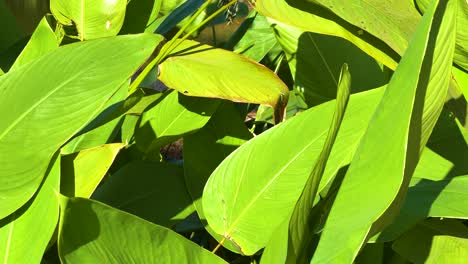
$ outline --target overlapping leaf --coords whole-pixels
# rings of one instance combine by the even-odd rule
[[[194,41],[185,41],[173,51],[171,56],[159,65],[159,79],[169,87],[174,89],[184,94],[184,95],[225,99],[237,102],[245,102],[263,104],[267,104],[275,109],[275,118],[277,122],[282,121],[289,94],[287,86],[269,69],[243,56],[225,50],[217,49],[207,45],[203,45]],[[234,77],[232,72],[236,72]]]
[[[91,0],[70,1],[68,0],[51,0],[50,7],[52,13],[59,23],[66,25],[76,25],[80,40],[85,40],[113,36],[117,35],[123,25],[127,2],[126,0],[97,1]]]
[[[6,217],[30,199],[39,186],[53,153],[102,109],[106,102],[143,62],[150,55],[161,36],[155,35],[136,35],[103,39],[64,46],[18,69],[0,77],[0,112],[2,112],[2,121],[0,125],[0,200],[0,218]]]
[[[316,160],[323,145],[335,107],[336,102],[332,101],[305,111],[281,124],[270,129],[244,144],[224,160],[211,175],[204,190],[203,197],[203,207],[208,223],[213,230],[239,245],[244,254],[252,254],[266,245],[276,228],[290,215],[310,173],[311,160]],[[382,94],[383,89],[377,89],[351,96],[349,104],[319,188],[320,191],[327,185],[338,169],[349,162],[362,135],[365,127]]]
[[[117,263],[204,263],[226,263],[219,257],[209,252],[171,230],[151,223],[137,217],[113,208],[96,201],[80,198],[72,198],[62,197],[58,244],[59,255],[62,263],[97,263],[105,260]]]
[[[313,214],[312,210],[322,176],[323,174],[342,121],[346,109],[350,94],[351,84],[351,76],[349,72],[347,64],[344,64],[341,71],[336,103],[336,109],[333,115],[332,122],[322,149],[307,180],[304,188],[295,206],[289,223],[288,256],[288,262],[292,263],[297,262],[301,263],[307,260],[307,251],[311,243],[312,231],[311,225],[313,221],[313,218],[318,216]]]
[[[125,143],[112,143],[81,151],[75,154],[67,155],[62,158],[62,182],[61,186],[62,194],[71,196],[72,197],[80,197],[89,198],[109,169],[118,153],[125,145]]]
[[[311,263],[325,263],[329,262],[344,263],[352,262],[358,253],[375,222],[374,228],[378,230],[383,225],[388,224],[401,205],[401,196],[405,193],[419,157],[419,153],[425,145],[437,118],[423,122],[423,114],[438,117],[442,108],[449,81],[455,40],[455,34],[453,24],[455,7],[452,2],[441,1],[440,5],[435,1],[422,20],[409,47],[392,78],[380,103],[372,118],[335,199],[315,253]],[[336,240],[342,242],[342,247],[336,248]],[[445,88],[445,93],[438,93]]]
[[[39,190],[32,200],[11,215],[5,218],[0,221],[0,258],[4,264],[13,263],[40,263],[45,250],[55,230],[59,216],[59,202],[58,195],[59,191],[60,169],[60,158],[54,158],[51,163],[46,177]]]

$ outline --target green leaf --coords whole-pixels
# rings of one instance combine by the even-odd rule
[[[14,15],[5,2],[6,1],[0,1],[0,24],[9,26],[0,26],[0,53],[2,53],[10,47],[16,42],[27,36],[27,34],[23,28],[18,24],[16,19]]]
[[[380,40],[358,27],[352,25],[331,12],[331,11],[311,4],[305,3],[294,5],[285,0],[257,0],[255,4],[255,9],[261,14],[275,20],[301,29],[305,31],[340,37],[346,39],[371,56],[391,69],[395,69],[397,64],[394,52],[389,48]],[[336,6],[345,8],[351,5],[343,3]]]
[[[335,101],[331,101],[308,110],[270,129],[247,142],[226,158],[216,169],[210,177],[205,187],[203,195],[203,206],[207,222],[213,230],[239,245],[245,255],[253,254],[267,244],[272,234],[286,218],[290,216],[297,200],[303,189],[310,172],[311,160],[316,160],[323,145],[335,107]],[[383,89],[377,89],[351,96],[349,104],[319,188],[319,192],[329,183],[338,170],[349,162],[361,137],[373,111],[382,95]]]
[[[193,200],[193,203],[202,222],[206,222],[202,206],[202,198],[203,189],[210,175],[223,160],[233,151],[252,137],[252,135],[247,128],[240,117],[233,103],[229,102],[223,102],[205,127],[194,133],[184,137],[183,155],[184,159],[184,172],[185,180],[189,194]],[[223,244],[233,251],[239,251],[235,245]],[[218,235],[208,226],[206,226],[207,230],[213,235]]]
[[[169,227],[182,220],[193,212],[192,201],[187,192],[182,169],[170,164],[155,162],[134,161],[126,165],[112,175],[97,189],[92,198],[103,202],[114,207],[128,212],[155,223]]]
[[[50,7],[52,13],[58,22],[64,25],[75,25],[78,32],[78,36],[80,40],[85,40],[113,36],[117,35],[123,24],[126,10],[127,0],[100,1],[98,2],[91,0],[71,1],[65,0],[51,0]]]
[[[464,29],[468,28],[468,11],[467,2],[464,0],[454,0],[458,1],[458,5],[456,23],[457,24],[456,29],[456,44],[454,56],[454,62],[464,69],[466,71],[468,71],[468,32]],[[419,9],[424,13],[430,3],[429,0],[418,0],[414,1],[417,3]]]
[[[62,159],[62,178],[61,193],[68,196],[89,198],[106,174],[120,150],[125,146],[125,143],[113,143],[81,151],[77,153],[65,156]]]
[[[256,12],[252,12],[242,23],[237,30],[228,41],[225,46],[226,49],[232,50],[236,53],[239,53],[255,61],[260,62],[277,43],[273,29],[268,22],[266,17],[261,15]]]
[[[303,95],[308,105],[313,106],[335,98],[337,91],[338,81],[341,67],[346,62],[349,66],[351,75],[353,76],[353,83],[350,90],[354,93],[371,89],[382,86],[388,82],[387,78],[375,60],[347,41],[336,37],[307,32],[300,29],[270,20],[274,29],[279,42],[285,52],[291,73],[294,79],[294,88]]]
[[[402,256],[414,263],[463,263],[468,257],[468,229],[462,222],[455,220],[446,220],[430,219],[421,223],[394,242],[392,248]]]
[[[61,154],[64,155],[75,153],[83,150],[100,146],[108,143],[112,143],[120,128],[120,124],[122,123],[122,118],[119,112],[123,108],[125,108],[125,102],[121,102],[127,97],[128,92],[129,82],[125,82],[112,96],[106,103],[103,108],[104,110],[97,116],[85,127],[78,133],[65,145],[61,149]],[[114,118],[113,116],[118,116]],[[110,120],[106,122],[109,118]]]
[[[59,202],[58,198],[60,174],[60,160],[56,157],[51,162],[48,169],[47,176],[36,194],[30,201],[17,211],[0,221],[0,258],[4,264],[11,263],[40,263],[47,246],[56,228],[59,216]]]
[[[341,71],[338,87],[338,91],[335,110],[330,128],[321,151],[306,182],[305,186],[294,208],[289,224],[288,262],[294,263],[298,261],[301,263],[307,260],[307,251],[311,242],[312,230],[311,225],[313,218],[317,216],[312,213],[312,210],[322,176],[343,119],[344,114],[346,109],[350,94],[351,84],[351,76],[348,70],[348,65],[344,64]]]
[[[61,197],[61,212],[58,245],[60,260],[64,263],[98,263],[104,260],[108,260],[117,263],[215,263],[226,263],[222,259],[200,247],[182,236],[166,228],[153,224],[142,219],[92,200],[81,198],[71,198]]]
[[[454,5],[443,3],[438,5],[437,0],[421,21],[410,45],[392,78],[381,101],[370,122],[365,135],[362,139],[340,188],[327,219],[326,224],[311,263],[322,263],[326,262],[349,263],[353,261],[369,234],[377,231],[390,222],[401,206],[402,200],[419,158],[419,153],[425,145],[443,105],[449,83],[455,35],[454,28]],[[343,245],[337,250],[335,241],[339,241]]]
[[[468,212],[462,208],[468,208],[468,191],[466,187],[468,184],[468,175],[454,177],[450,179],[436,181],[432,181],[419,178],[413,178],[410,183],[406,200],[400,211],[399,215],[393,222],[393,223],[371,239],[372,241],[383,242],[391,241],[396,239],[414,225],[428,217],[434,217],[455,218],[468,219]]]
[[[59,40],[55,34],[54,30],[49,25],[47,17],[44,17],[40,22],[30,39],[28,43],[23,50],[13,65],[10,69],[11,70],[30,62],[39,57],[50,51],[54,50],[59,47]]]
[[[453,71],[452,71],[455,81],[460,89],[461,89],[466,100],[467,97],[468,99],[468,73],[461,70],[456,67],[452,67]]]
[[[0,127],[0,197],[3,201],[0,205],[0,219],[10,214],[29,200],[36,191],[43,177],[53,153],[84,126],[100,111],[107,101],[144,61],[151,53],[162,36],[146,35],[123,36],[67,45],[57,49],[18,69],[0,77],[0,112],[2,112],[2,120]]]
[[[135,129],[140,118],[139,116],[133,115],[126,115],[122,124],[121,129],[121,141],[127,144],[128,144],[133,141]]]
[[[382,40],[394,50],[400,54],[405,51],[408,45],[408,41],[414,32],[421,17],[410,1],[390,0],[383,2],[379,0],[369,0],[353,4],[346,4],[341,0],[307,0],[303,2],[296,0],[290,0],[289,3],[297,8],[311,12],[321,10],[328,10],[332,12],[348,23],[352,24],[357,29],[365,31]]]
[[[148,153],[176,140],[186,134],[199,129],[205,125],[209,120],[218,107],[220,101],[211,99],[188,97],[178,93],[177,91],[168,91],[154,106],[146,110],[142,115],[140,125],[136,132],[136,142],[138,147]]]
[[[185,41],[172,52],[172,56],[159,65],[159,79],[170,88],[177,90],[185,95],[225,99],[237,102],[245,102],[262,104],[266,104],[275,109],[275,122],[282,121],[288,98],[288,88],[271,70],[243,56],[225,50],[219,49],[193,41]]]
[[[136,1],[129,1],[126,7],[125,19],[121,30],[119,34],[133,34],[137,33],[146,32],[145,30],[149,25],[155,21],[159,13],[162,2],[167,2],[160,0],[140,0]],[[154,30],[150,31],[154,33]]]

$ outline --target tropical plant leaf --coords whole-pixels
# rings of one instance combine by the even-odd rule
[[[81,151],[80,152],[62,157],[62,176],[61,193],[67,196],[89,198],[106,174],[120,150],[125,147],[125,143],[113,143]]]
[[[146,32],[145,29],[151,25],[158,17],[161,6],[164,1],[160,0],[141,0],[137,1],[129,1],[126,7],[125,17],[120,34],[133,34],[137,33]],[[151,33],[154,31],[152,29]]]
[[[123,25],[127,2],[126,0],[101,1],[97,2],[93,0],[70,1],[66,0],[50,0],[50,8],[52,13],[59,23],[66,25],[76,25],[80,40],[85,40],[113,36],[117,35]]]
[[[354,260],[370,232],[381,229],[390,222],[399,209],[410,180],[418,161],[420,152],[425,145],[437,118],[428,119],[423,123],[423,114],[439,117],[449,84],[455,37],[453,22],[456,9],[452,2],[447,4],[444,0],[440,5],[435,1],[422,20],[409,47],[395,72],[358,148],[339,190],[328,217],[318,245],[313,257],[311,263],[338,262],[348,263]],[[342,247],[336,250],[336,241],[341,241]],[[436,90],[444,89],[445,93],[439,94]]]
[[[61,148],[61,154],[64,155],[75,153],[83,150],[97,147],[112,142],[116,136],[119,130],[123,119],[120,114],[121,109],[125,107],[125,99],[128,93],[129,82],[125,82],[112,96],[106,103],[103,108],[104,110],[97,116],[85,127]]]
[[[159,148],[176,140],[186,134],[197,130],[204,126],[209,120],[218,107],[220,100],[212,100],[204,98],[197,98],[184,96],[176,91],[168,91],[160,101],[152,107],[146,110],[142,115],[138,130],[136,132],[136,143],[139,148],[148,154],[155,150],[159,150]]]
[[[304,3],[297,0],[288,0],[288,3],[300,9],[310,12],[317,12],[324,9],[329,10],[358,29],[365,31],[382,40],[394,50],[402,55],[408,45],[408,41],[412,35],[417,25],[420,20],[420,16],[413,4],[409,1],[389,0],[384,2],[377,0],[371,0],[363,2],[357,2],[354,4],[346,4],[346,2],[341,0],[306,0]]]
[[[239,28],[231,37],[225,45],[226,50],[227,49],[243,55],[255,61],[260,62],[277,43],[273,29],[265,16],[260,15],[256,12],[252,12],[242,23]]]
[[[398,253],[413,263],[463,263],[468,257],[468,229],[462,222],[455,220],[445,220],[431,219],[422,222],[417,226],[405,234],[393,243],[392,248]]]
[[[338,85],[338,90],[336,103],[336,107],[330,127],[322,149],[307,180],[304,188],[294,208],[289,224],[288,261],[292,261],[291,263],[307,261],[307,251],[311,242],[312,232],[311,224],[313,218],[317,216],[312,213],[312,210],[322,176],[328,159],[340,128],[350,95],[351,85],[351,76],[349,72],[347,64],[343,64]]]
[[[454,56],[454,62],[464,69],[466,71],[468,71],[468,32],[464,29],[468,28],[468,5],[466,1],[462,0],[458,0],[458,5],[456,23],[457,24],[456,31],[456,44]],[[424,13],[430,3],[430,0],[416,0],[417,5],[420,10]]]
[[[53,158],[44,181],[35,196],[26,204],[21,208],[9,216],[0,221],[0,258],[4,264],[11,263],[40,263],[45,250],[55,230],[59,216],[59,202],[58,195],[59,191],[60,169],[60,160],[56,154],[57,157]]]
[[[104,260],[111,260],[117,263],[218,263],[226,263],[219,257],[209,252],[171,230],[151,223],[132,215],[113,208],[96,201],[80,198],[69,198],[61,196],[61,212],[59,231],[58,247],[61,263],[95,263]]]
[[[97,189],[92,198],[103,202],[111,206],[130,213],[157,224],[169,227],[184,219],[194,211],[184,180],[183,169],[170,164],[155,162],[134,161],[126,165],[112,175]]]
[[[123,36],[67,45],[57,49],[18,69],[0,77],[0,110],[3,114],[0,127],[0,196],[3,201],[0,205],[0,219],[12,213],[29,200],[39,187],[50,160],[57,149],[76,133],[100,111],[107,101],[144,61],[151,53],[162,36],[146,35]],[[10,106],[14,101],[14,107]]]
[[[202,198],[203,189],[210,175],[223,160],[233,151],[252,137],[252,135],[242,121],[233,103],[229,102],[223,102],[205,127],[194,133],[184,137],[183,158],[184,156],[184,175],[188,191],[193,200],[193,203],[202,222],[206,222],[202,206]],[[223,245],[235,252],[238,251],[237,246],[228,242]],[[207,230],[214,236],[220,236],[208,226],[206,226]]]
[[[311,160],[316,160],[323,145],[335,107],[335,101],[331,101],[308,110],[268,130],[242,145],[222,162],[211,175],[205,187],[203,195],[203,208],[208,223],[213,230],[239,245],[243,253],[247,255],[253,254],[267,244],[272,234],[286,218],[290,216],[297,200],[303,189],[310,172]],[[318,191],[327,186],[340,167],[349,163],[373,111],[382,95],[383,89],[377,89],[351,96],[349,104]]]
[[[305,31],[340,37],[346,39],[371,56],[391,69],[395,69],[397,64],[397,55],[380,40],[376,38],[367,32],[351,24],[340,18],[327,9],[317,7],[317,5],[312,5],[308,3],[303,3],[295,5],[285,0],[257,0],[255,3],[255,9],[261,14],[275,20],[301,29]],[[349,4],[344,3],[337,6],[349,6]],[[304,6],[311,9],[307,9],[301,10]]]
[[[36,29],[27,44],[10,69],[11,70],[32,61],[48,52],[53,50],[59,47],[60,40],[59,40],[54,31],[49,25],[47,17],[44,17],[39,23]]]
[[[196,96],[214,98],[220,98],[238,102],[245,102],[262,104],[266,104],[275,109],[275,122],[282,121],[289,94],[287,86],[269,69],[243,56],[225,50],[217,49],[207,45],[203,45],[194,41],[185,41],[172,52],[172,56],[159,65],[159,79],[167,86],[189,96]],[[232,76],[232,72],[236,72],[236,76]]]
[[[371,89],[382,86],[388,82],[387,78],[375,60],[359,49],[347,41],[337,37],[307,32],[302,30],[270,19],[277,38],[285,53],[290,70],[294,80],[294,88],[302,94],[309,106],[313,106],[334,99],[336,95],[340,71],[341,68],[344,63],[348,64],[350,72],[353,77],[353,82],[350,89],[354,93]]]

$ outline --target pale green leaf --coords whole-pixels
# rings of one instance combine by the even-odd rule
[[[105,261],[116,263],[198,263],[202,264],[209,263],[226,263],[222,259],[176,233],[166,228],[153,224],[135,216],[113,208],[96,201],[80,198],[73,198],[61,197],[61,213],[59,230],[58,249],[61,263],[97,263]]]
[[[60,169],[60,158],[54,158],[49,166],[47,174],[44,181],[35,196],[21,208],[9,216],[0,221],[0,259],[3,264],[28,263],[40,263],[45,250],[55,230],[59,216],[59,202],[58,195],[59,191]]]
[[[289,3],[285,0],[257,0],[255,4],[256,10],[263,15],[281,22],[301,29],[305,31],[334,36],[340,37],[348,40],[375,59],[392,69],[396,67],[397,63],[395,55],[391,49],[387,47],[380,41],[370,34],[350,24],[337,16],[330,11],[323,8],[319,8],[315,5],[309,5],[303,2],[301,7],[306,6],[311,9],[300,10],[302,9]],[[344,3],[339,5],[345,7],[349,6],[349,4]]]
[[[10,214],[29,200],[36,191],[43,177],[53,153],[99,113],[107,101],[150,55],[162,36],[147,34],[102,39],[63,46],[14,71],[0,76],[0,110],[2,117],[0,124],[0,201],[0,219]]]
[[[125,143],[114,143],[80,151],[80,152],[62,157],[62,182],[61,186],[62,194],[73,197],[78,197],[89,198],[106,174],[120,150],[125,147]]]
[[[456,25],[457,23],[456,30],[456,44],[454,56],[454,62],[467,71],[468,71],[468,31],[465,29],[468,28],[468,2],[465,0],[454,0],[458,1],[457,20]],[[429,0],[417,0],[415,1],[417,4],[419,9],[423,12],[426,10],[430,2]],[[468,90],[468,87],[464,88]]]
[[[327,219],[326,224],[311,263],[349,263],[354,260],[370,232],[375,221],[374,229],[378,229],[387,224],[397,212],[402,202],[402,196],[406,190],[419,158],[419,153],[425,145],[430,134],[441,111],[449,83],[455,38],[454,23],[455,6],[444,1],[440,5],[436,1],[421,21],[411,43],[392,78],[380,103],[372,118],[339,190]],[[340,241],[343,245],[337,249],[336,241]],[[423,115],[430,116],[424,121]]]
[[[85,40],[113,36],[117,35],[123,24],[126,10],[127,0],[115,0],[105,1],[83,0],[76,1],[65,0],[51,0],[50,7],[52,13],[59,23],[66,25],[75,25],[77,29],[79,40]]]
[[[31,37],[27,44],[10,69],[10,70],[14,69],[31,61],[43,55],[48,52],[58,48],[59,44],[59,40],[55,34],[54,30],[49,25],[47,17],[44,17],[40,22]]]
[[[237,102],[244,102],[262,104],[266,104],[275,109],[275,122],[282,121],[288,98],[288,87],[270,70],[264,66],[253,61],[241,55],[226,50],[218,49],[192,41],[185,41],[173,51],[171,56],[159,65],[159,79],[170,88],[177,90],[185,95],[194,96],[226,99]]]

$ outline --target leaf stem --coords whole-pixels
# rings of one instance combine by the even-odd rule
[[[216,253],[217,250],[222,246],[225,241],[226,238],[224,237],[213,250],[212,252],[213,254]]]

